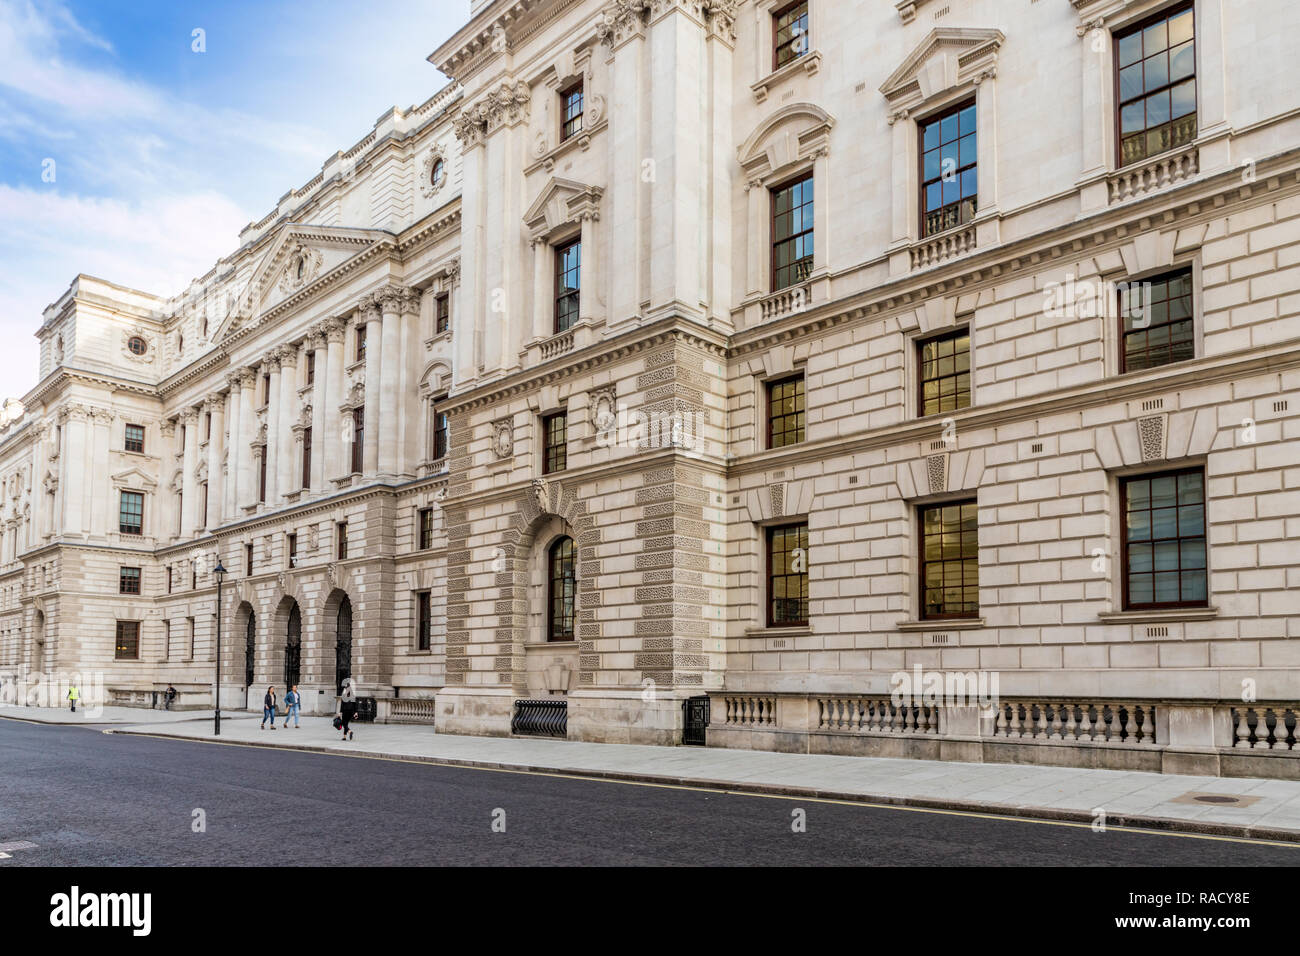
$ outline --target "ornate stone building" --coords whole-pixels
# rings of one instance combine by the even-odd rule
[[[880,0],[475,0],[470,21],[429,57],[453,82],[417,109],[394,112],[241,235],[239,249],[169,300],[82,276],[44,313],[40,381],[1,438],[0,669],[99,671],[114,698],[136,700],[171,681],[193,702],[210,700],[218,556],[226,569],[221,694],[227,707],[296,677],[312,710],[332,709],[338,678],[351,673],[387,719],[435,720],[439,732],[508,734],[522,698],[562,703],[570,739],[675,743],[696,730],[689,698],[710,699],[709,745],[1295,775],[1294,701],[1300,700],[1300,597],[1292,545],[1300,520],[1300,108],[1286,42],[1300,15],[1286,0],[1257,0],[1247,11],[1223,0]],[[953,693],[963,680],[990,693]]]

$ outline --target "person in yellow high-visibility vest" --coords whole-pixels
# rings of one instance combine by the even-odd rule
[[[76,710],[76,704],[80,697],[80,692],[78,687],[74,684],[70,686],[67,697],[71,705],[71,710],[74,714]]]

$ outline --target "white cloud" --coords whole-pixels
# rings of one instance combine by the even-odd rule
[[[40,312],[64,291],[78,273],[92,274],[123,285],[166,297],[182,292],[191,279],[205,274],[219,257],[233,249],[232,238],[248,220],[246,213],[226,197],[214,192],[155,197],[136,203],[115,199],[95,199],[0,185],[0,260],[10,264],[0,274],[0,324],[10,331],[0,358],[0,397],[23,394],[37,382],[37,349],[33,335],[41,321]]]

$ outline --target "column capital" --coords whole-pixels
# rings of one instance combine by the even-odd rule
[[[182,423],[188,426],[194,424],[197,420],[199,413],[199,409],[195,406],[187,406],[180,411],[178,416]],[[192,432],[187,432],[187,441],[193,436]]]
[[[395,314],[404,309],[405,299],[409,290],[399,286],[388,286],[378,291],[375,295],[376,300],[383,314]]]
[[[378,318],[381,306],[378,296],[372,293],[361,297],[358,301],[356,308],[357,320],[363,324]]]
[[[321,323],[321,330],[327,344],[334,343],[342,343],[345,335],[346,323],[343,319],[332,318]]]

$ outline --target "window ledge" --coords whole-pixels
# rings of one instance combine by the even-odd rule
[[[1218,616],[1218,607],[1198,607],[1125,611],[1101,613],[1097,616],[1101,622],[1111,624],[1174,623],[1179,622],[1209,620]]]
[[[899,622],[895,625],[897,630],[906,632],[929,631],[964,630],[976,629],[985,627],[985,620],[982,616],[977,618],[959,618],[924,620],[907,620]]]
[[[564,649],[577,648],[579,644],[578,640],[564,641],[544,641],[537,641],[527,642],[523,645],[525,649],[536,649],[551,648]]]
[[[776,86],[802,71],[810,76],[819,72],[822,55],[818,50],[811,50],[772,72],[750,87],[757,103],[763,103],[767,98],[772,87]]]
[[[1199,172],[1199,146],[1195,142],[1187,147],[1172,149],[1160,154],[1119,167],[1107,175],[1108,205],[1114,205],[1136,199],[1195,178]]]
[[[778,627],[752,626],[745,629],[745,637],[774,637],[778,638],[811,636],[813,632],[810,626]]]

